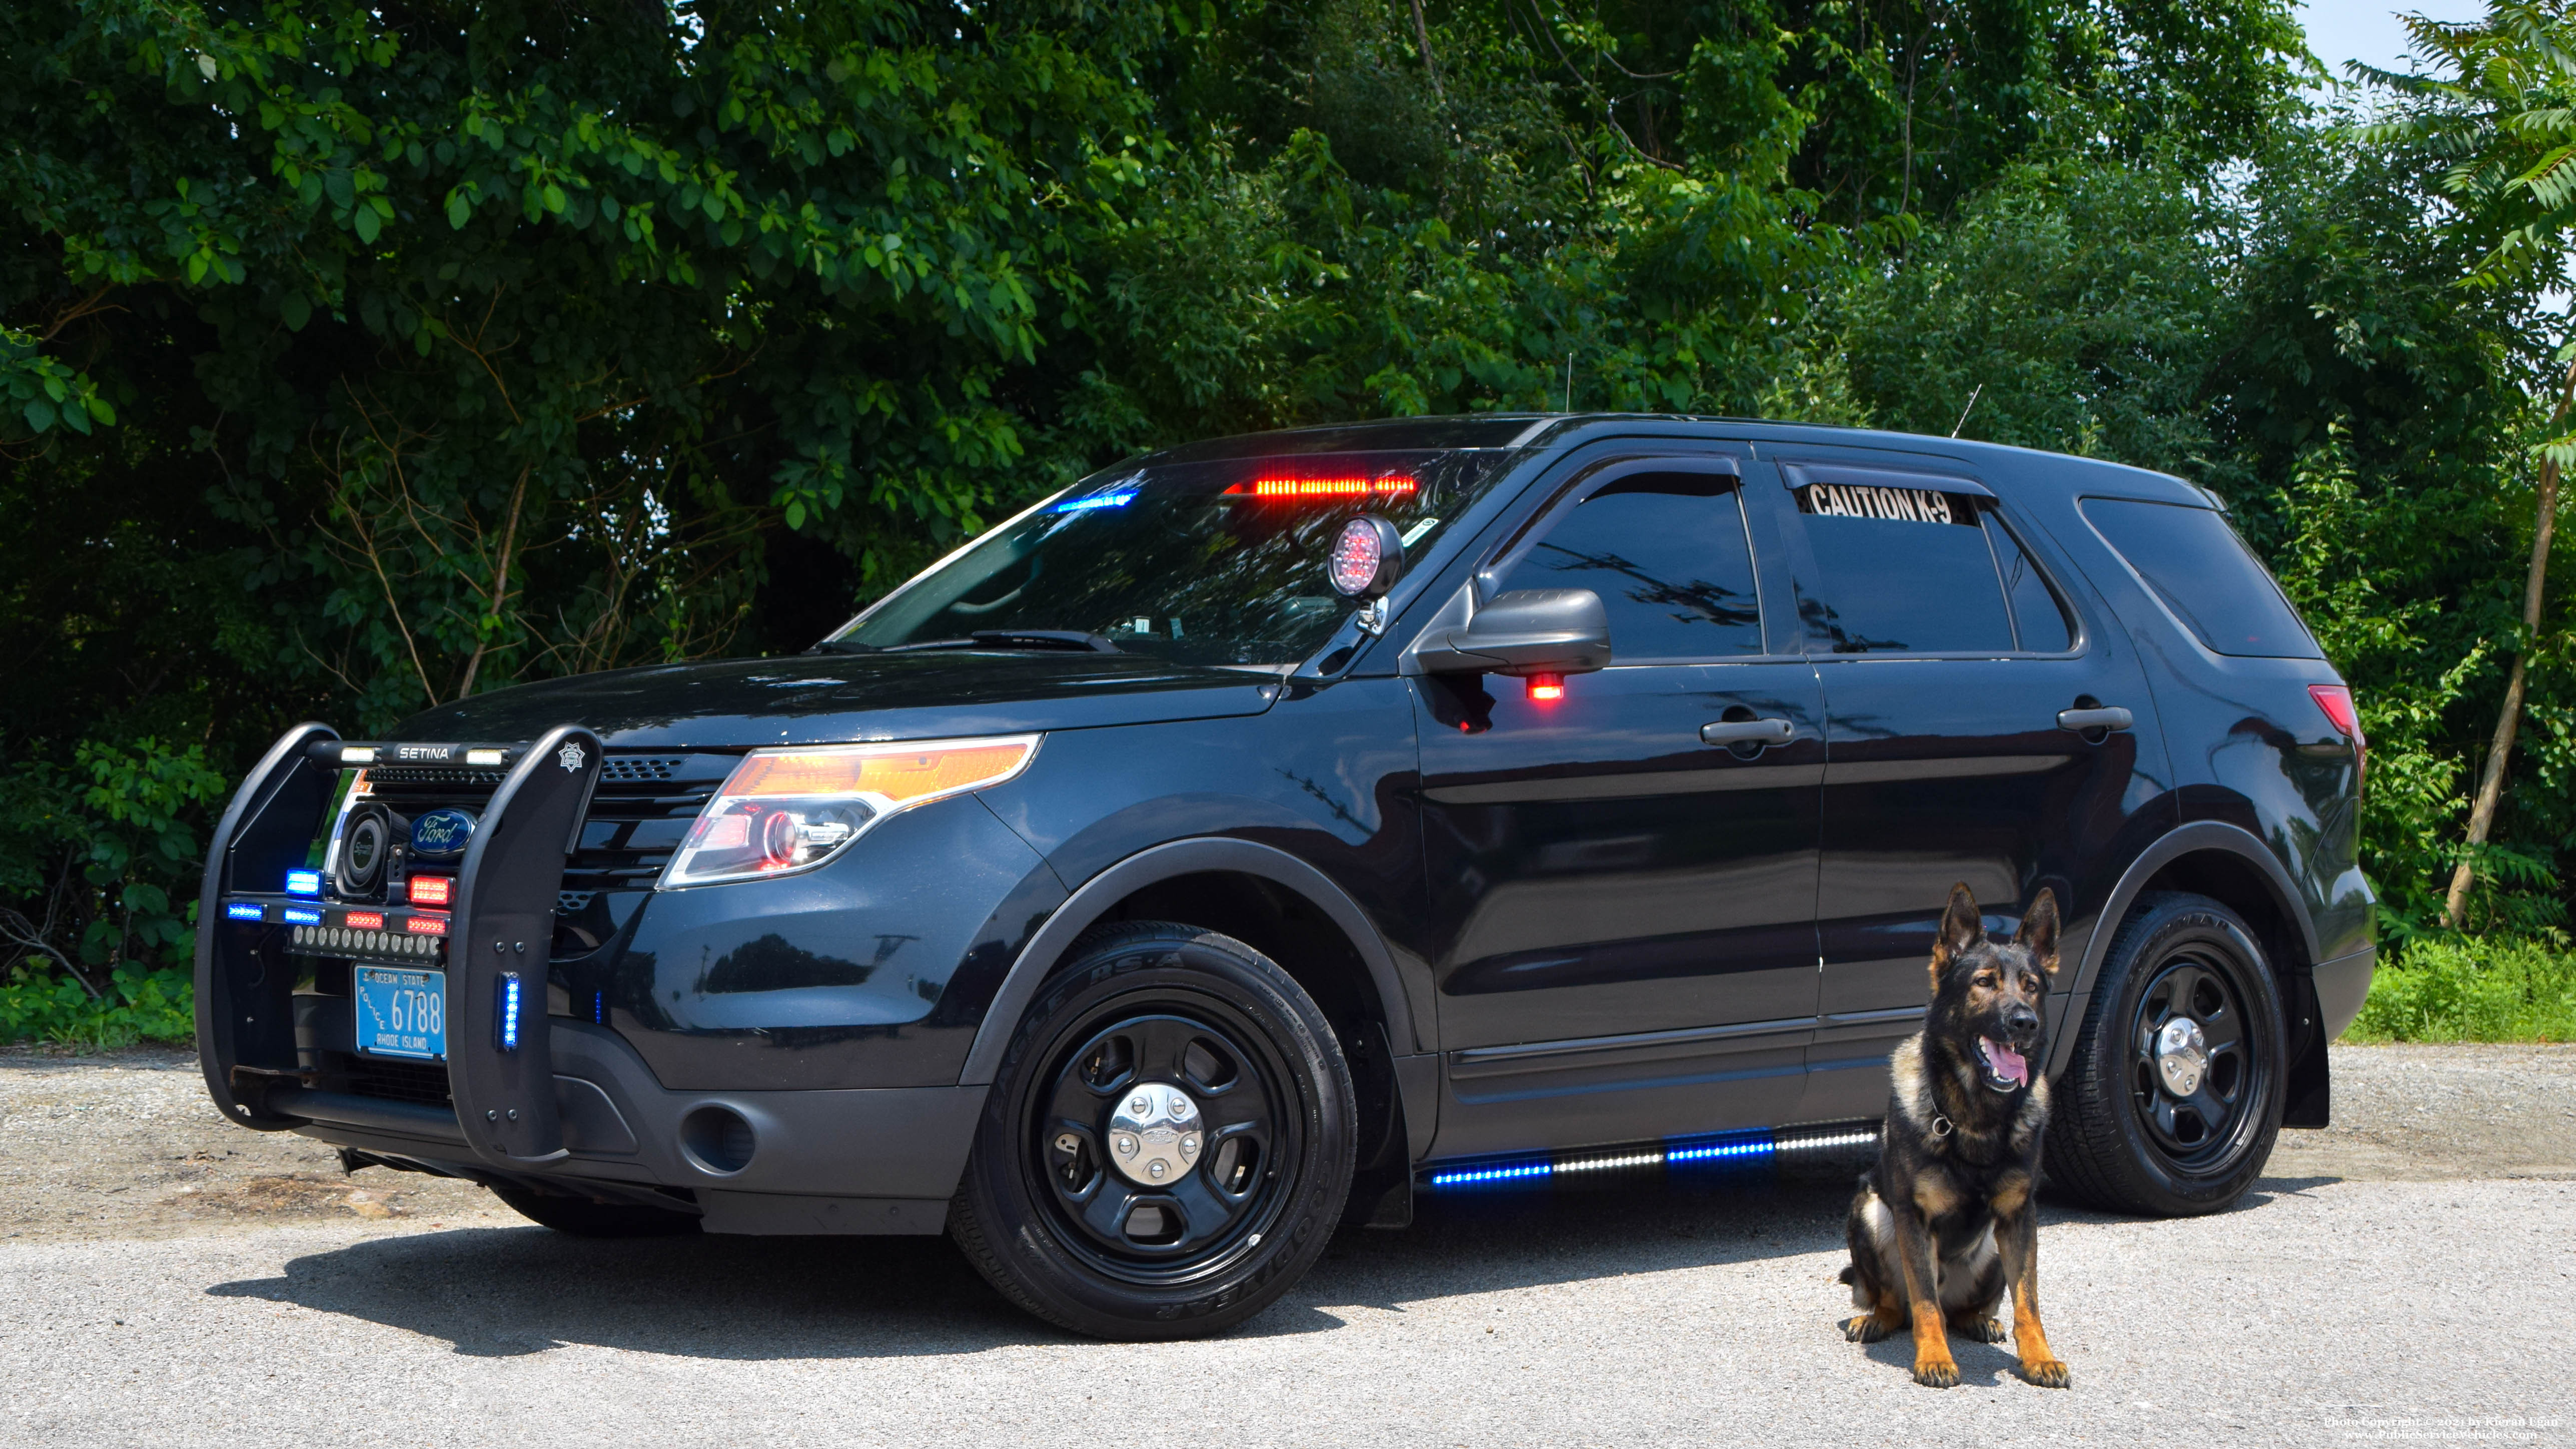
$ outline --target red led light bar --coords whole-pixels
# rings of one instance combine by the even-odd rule
[[[441,915],[419,915],[415,914],[406,919],[404,927],[409,934],[445,937],[448,932],[448,917]]]
[[[380,912],[360,911],[343,912],[342,925],[347,928],[372,931],[381,930],[384,925],[384,917]]]
[[[1313,497],[1397,496],[1415,493],[1417,481],[1409,475],[1391,474],[1378,477],[1263,477],[1226,489],[1228,495],[1270,498]]]
[[[412,877],[408,885],[408,900],[414,904],[444,906],[450,904],[453,882],[447,877],[423,875]]]

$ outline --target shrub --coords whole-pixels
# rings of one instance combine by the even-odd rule
[[[194,1040],[193,978],[190,970],[172,967],[148,971],[136,965],[116,967],[104,992],[95,998],[78,982],[64,975],[17,969],[0,986],[0,1041],[39,1040],[91,1050],[115,1049],[146,1041],[181,1043]]]
[[[2382,963],[2361,1014],[2345,1034],[2345,1040],[2480,1042],[2576,1040],[2576,956],[2556,934],[2546,938],[2472,937],[2427,937],[2410,942],[2394,960]]]

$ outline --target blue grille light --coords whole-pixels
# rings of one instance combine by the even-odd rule
[[[517,972],[505,972],[498,977],[497,986],[499,1002],[498,1011],[499,1048],[504,1051],[515,1051],[519,1040],[519,1020],[521,997],[521,978]]]
[[[236,902],[227,904],[226,913],[229,919],[241,921],[262,921],[265,917],[264,908],[257,903]]]
[[[285,889],[288,894],[307,896],[318,896],[322,889],[321,872],[314,870],[291,870],[286,874]]]
[[[288,906],[283,909],[284,920],[289,923],[303,925],[319,925],[322,920],[322,913],[317,909],[293,906]]]
[[[1050,511],[1057,514],[1064,514],[1097,509],[1123,507],[1132,501],[1136,495],[1134,491],[1127,491],[1096,495],[1068,500],[1055,505]]]

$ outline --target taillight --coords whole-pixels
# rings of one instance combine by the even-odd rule
[[[2353,743],[2356,758],[2357,780],[2366,770],[2367,743],[2349,687],[2341,685],[2311,685],[2308,691],[2313,701],[2335,729]]]

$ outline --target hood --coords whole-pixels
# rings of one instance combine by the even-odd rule
[[[723,748],[978,736],[1260,714],[1276,698],[1281,681],[1267,672],[1181,664],[1139,655],[957,651],[890,655],[821,654],[632,668],[516,686],[425,711],[398,725],[388,738],[450,742],[530,740],[559,724],[585,725],[614,748]]]

